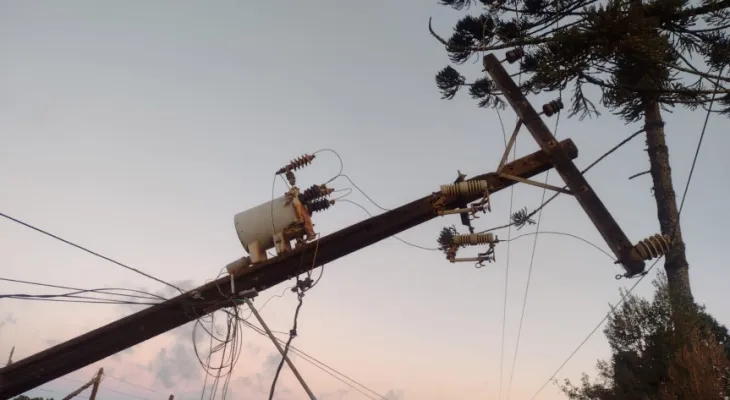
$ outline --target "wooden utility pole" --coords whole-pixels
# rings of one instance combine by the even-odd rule
[[[93,384],[91,394],[89,398],[89,400],[95,400],[96,398],[99,387],[103,374],[103,368],[100,368],[98,372],[93,381]]]
[[[196,319],[230,305],[231,293],[225,293],[220,289],[230,287],[230,277],[223,278],[138,312],[21,360],[0,370],[0,399],[12,397]],[[237,291],[253,290],[260,292],[305,272],[335,260],[435,218],[438,214],[434,206],[435,201],[440,195],[436,192],[405,205],[355,224],[286,253],[245,269],[236,275],[234,284]],[[506,165],[501,169],[502,173],[527,179],[553,168],[550,157],[546,152],[538,151]],[[485,180],[490,195],[517,183],[495,172],[473,177],[467,181]],[[472,202],[482,198],[483,194],[462,196],[462,198],[448,197],[439,205],[445,209],[456,208],[460,201]],[[573,159],[578,156],[578,150],[572,141],[565,140],[555,146],[560,147],[568,158]]]
[[[585,212],[596,227],[619,261],[627,271],[627,276],[634,276],[644,271],[645,265],[644,260],[576,166],[560,146],[550,130],[503,66],[501,61],[493,54],[489,54],[484,57],[484,67],[500,90],[502,94],[520,119],[519,123],[526,127],[542,150],[549,155],[552,164]]]
[[[12,364],[12,359],[14,352],[15,348],[14,345],[11,349],[6,366]]]
[[[70,400],[77,396],[85,390],[90,387],[92,387],[92,391],[91,395],[89,399],[91,400],[95,400],[96,396],[103,372],[103,368],[100,368],[97,374],[88,382],[79,388],[62,399],[63,400]]]

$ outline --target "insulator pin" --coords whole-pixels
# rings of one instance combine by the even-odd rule
[[[543,113],[548,117],[552,116],[560,111],[564,108],[564,103],[563,105],[562,99],[558,98],[558,99],[552,101],[544,105],[543,104],[542,110],[543,108]]]
[[[307,203],[320,198],[325,197],[331,194],[334,190],[323,185],[313,185],[307,189],[302,192],[299,196],[299,200],[303,203]]]
[[[491,233],[472,233],[474,234],[454,235],[452,238],[452,243],[459,246],[469,245],[490,244],[494,244],[496,240],[495,236]]]
[[[281,174],[296,170],[310,164],[315,157],[314,155],[305,154],[293,160],[288,164],[284,166],[277,171],[277,174]]]
[[[325,210],[329,208],[335,202],[331,200],[322,199],[318,199],[320,200],[315,200],[310,202],[306,204],[306,208],[310,215],[316,212],[320,212]]]
[[[448,196],[483,195],[486,191],[488,187],[488,182],[485,180],[474,180],[461,182],[455,184],[441,185],[441,193]]]
[[[505,58],[508,63],[512,64],[520,59],[524,56],[524,50],[521,48],[516,48],[514,49],[506,52],[506,56]]]
[[[646,239],[639,241],[634,247],[642,258],[647,261],[667,254],[671,248],[671,238],[667,235],[656,234]]]

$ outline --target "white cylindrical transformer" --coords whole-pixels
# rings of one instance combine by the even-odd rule
[[[283,231],[298,221],[296,211],[294,207],[291,203],[287,204],[288,199],[285,195],[268,202],[264,203],[245,211],[239,213],[234,216],[234,222],[238,236],[245,250],[250,254],[249,245],[258,242],[258,246],[261,252],[274,247],[274,235]]]

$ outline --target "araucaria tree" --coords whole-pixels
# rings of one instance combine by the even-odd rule
[[[688,277],[688,263],[679,223],[679,215],[661,112],[681,106],[691,110],[704,109],[715,113],[730,114],[730,71],[727,67],[730,62],[730,0],[606,0],[441,0],[442,4],[464,11],[465,15],[455,26],[449,38],[441,37],[430,27],[432,35],[442,42],[453,64],[458,65],[485,53],[521,49],[525,54],[514,73],[520,75],[521,87],[525,93],[560,91],[571,97],[568,116],[598,116],[599,105],[619,116],[628,123],[643,121],[660,230],[673,239],[672,251],[666,255],[665,265],[675,317],[695,307]],[[467,90],[480,107],[503,107],[497,88],[485,74],[469,80],[452,66],[448,66],[437,73],[436,82],[445,99],[452,99],[461,88]],[[588,91],[597,93],[596,99],[586,95]]]
[[[654,282],[656,291],[651,301],[632,294],[613,312],[604,330],[611,352],[610,358],[597,363],[598,376],[593,381],[585,374],[577,385],[567,380],[561,386],[569,400],[642,400],[646,399],[669,400],[687,399],[724,400],[730,396],[730,337],[728,330],[702,308],[697,309],[697,323],[690,329],[686,340],[679,341],[671,322],[671,312],[665,275],[659,275]]]

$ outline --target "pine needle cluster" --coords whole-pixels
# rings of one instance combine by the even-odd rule
[[[680,105],[688,108],[707,107],[714,97],[714,112],[730,115],[730,47],[730,0],[606,0],[519,0],[511,1],[485,0],[441,0],[443,4],[466,13],[453,27],[453,33],[447,40],[441,37],[429,26],[431,33],[443,43],[452,63],[437,73],[436,82],[444,99],[451,99],[465,87],[480,107],[504,107],[496,86],[485,74],[470,81],[455,68],[487,52],[496,52],[518,48],[524,50],[525,56],[518,62],[523,92],[532,93],[570,89],[572,93],[570,116],[584,117],[598,115],[597,103],[629,122],[641,119],[647,101],[659,103],[666,111]],[[597,88],[595,98],[586,93],[586,85]]]

